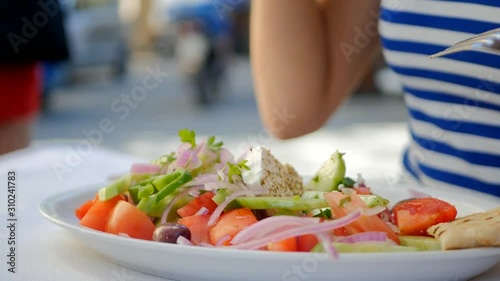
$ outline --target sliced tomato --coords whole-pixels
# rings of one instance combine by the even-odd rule
[[[75,210],[75,215],[80,221],[94,203],[98,200],[98,193],[96,193],[93,199],[89,200],[88,200],[81,205],[80,207]]]
[[[345,227],[340,227],[342,228],[337,228],[333,230],[334,235],[339,236],[347,236],[351,234]]]
[[[78,219],[81,220],[85,215],[93,204],[94,204],[94,200],[87,200],[87,201],[83,203],[80,207],[75,210],[75,214]]]
[[[121,201],[125,198],[119,194],[118,196],[106,201],[95,200],[95,201],[92,205],[87,211],[80,221],[80,225],[88,227],[97,230],[101,231],[105,231],[105,228],[108,216],[111,211],[116,205],[120,201]]]
[[[215,194],[211,192],[207,192],[192,200],[192,201],[181,208],[180,207],[177,211],[180,217],[185,217],[194,215],[203,207],[207,208],[208,209],[208,213],[207,214],[211,215],[216,208],[217,208],[217,204],[212,200]]]
[[[191,233],[191,242],[196,245],[201,243],[205,243],[210,244],[210,229],[208,226],[208,222],[211,215],[193,215],[195,216],[190,216],[179,219],[178,223],[184,225],[188,227]]]
[[[275,242],[269,243],[267,246],[267,250],[272,251],[297,252],[298,248],[298,241],[297,237],[291,237],[286,239],[285,239]]]
[[[378,215],[382,220],[386,222],[391,222],[392,224],[391,217],[391,211],[389,209],[385,209],[384,211],[378,214]]]
[[[297,246],[297,251],[302,252],[309,252],[317,245],[319,241],[316,235],[312,234],[306,234],[298,237]]]
[[[211,243],[215,245],[220,239],[227,235],[229,235],[231,239],[239,232],[245,228],[257,222],[257,220],[251,210],[244,208],[239,208],[241,209],[236,209],[222,215],[214,227],[210,231],[210,239]],[[225,245],[229,244],[230,240],[229,239]]]
[[[347,196],[340,192],[331,192],[323,194],[331,208],[333,216],[337,218],[343,217],[359,208],[368,209],[368,207],[364,201],[356,194],[352,194],[349,200],[344,200]],[[397,235],[381,218],[376,215],[370,216],[365,216],[363,215],[355,221],[344,227],[349,234],[352,234],[370,231],[378,231],[387,233],[388,238],[399,244],[401,244]]]
[[[153,233],[156,227],[148,216],[129,202],[125,201],[119,201],[110,213],[106,224],[105,231],[109,233],[116,234],[124,233],[133,238],[148,240],[152,240]]]
[[[457,212],[456,208],[452,205],[444,201],[434,198],[420,198],[416,199],[408,200],[396,204],[393,208],[391,217],[392,221],[400,230],[400,234],[405,235],[427,235],[426,231],[431,226],[439,223],[452,221],[456,218]]]

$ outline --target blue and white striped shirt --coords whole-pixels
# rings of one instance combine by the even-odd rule
[[[457,42],[482,32],[500,27],[500,0],[382,0],[379,27],[386,60],[391,67],[400,77],[403,87],[410,118],[409,127],[412,140],[404,156],[404,165],[408,171],[426,185],[434,187],[448,185],[465,187],[500,196],[500,56],[472,51],[468,51],[430,60],[429,55],[436,53]]]

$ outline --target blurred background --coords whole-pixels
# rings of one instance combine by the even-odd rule
[[[177,132],[181,127],[195,130],[200,136],[217,135],[231,148],[237,150],[249,145],[263,145],[269,147],[279,159],[294,164],[301,173],[312,173],[325,158],[337,148],[346,153],[349,175],[361,172],[365,175],[390,179],[397,176],[401,154],[407,138],[405,123],[406,113],[398,81],[386,67],[382,57],[357,91],[331,119],[325,127],[315,133],[293,140],[281,141],[271,138],[260,122],[254,96],[249,58],[249,1],[243,0],[68,0],[60,1],[65,13],[64,21],[70,57],[68,61],[54,63],[44,62],[44,74],[43,109],[35,125],[34,145],[53,143],[75,143],[81,139],[93,140],[96,146],[132,154],[149,159],[175,149],[178,143]],[[103,119],[110,120],[113,129],[106,132],[100,127]]]

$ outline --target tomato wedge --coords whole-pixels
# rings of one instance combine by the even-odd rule
[[[215,194],[211,192],[207,192],[192,200],[192,201],[181,208],[180,207],[177,211],[180,217],[185,217],[194,215],[203,207],[207,208],[208,210],[208,215],[212,214],[213,212],[217,207],[217,205],[212,199],[215,195]]]
[[[210,239],[211,243],[215,245],[220,239],[227,235],[229,235],[231,239],[239,232],[245,228],[257,222],[257,220],[251,210],[244,208],[239,208],[241,209],[236,209],[222,215],[219,219],[215,226],[210,230]],[[225,244],[229,244],[230,240],[228,240]]]
[[[75,214],[78,219],[81,220],[92,206],[94,204],[94,200],[87,200],[87,201],[83,203],[80,207],[75,210]]]
[[[291,237],[275,242],[269,243],[267,246],[267,250],[272,251],[279,251],[292,252],[296,252],[298,249],[298,241],[297,237]]]
[[[324,193],[324,197],[331,208],[333,216],[337,218],[343,217],[359,208],[367,209],[368,207],[358,195],[352,194],[349,201],[343,202],[344,198],[349,197],[340,192],[334,192]],[[371,231],[378,231],[387,233],[388,238],[399,244],[401,244],[397,235],[381,218],[376,215],[370,216],[366,216],[362,215],[359,219],[344,227],[349,234]]]
[[[95,201],[85,213],[85,214],[80,221],[80,225],[88,227],[97,230],[101,231],[105,231],[105,228],[108,217],[109,214],[119,201],[121,201],[125,198],[119,194],[118,196],[106,201],[95,200]]]
[[[96,193],[93,199],[89,200],[88,200],[81,205],[80,207],[75,210],[75,214],[78,219],[81,220],[85,215],[93,204],[98,200],[98,193]]]
[[[193,215],[195,216],[190,216],[179,219],[178,223],[184,225],[188,227],[191,233],[191,241],[195,246],[201,243],[205,243],[210,244],[210,229],[208,226],[208,222],[211,215]]]
[[[298,237],[297,250],[297,251],[302,252],[309,252],[317,245],[319,241],[316,235],[312,234],[306,234]]]
[[[427,235],[427,229],[431,226],[439,223],[452,221],[456,218],[457,212],[456,208],[452,205],[444,201],[434,198],[419,198],[400,202],[393,207],[391,217],[392,221],[400,230],[400,234],[405,235]]]
[[[109,233],[116,234],[124,233],[133,238],[148,240],[152,240],[153,233],[156,227],[155,226],[149,217],[133,205],[126,201],[119,201],[110,213],[106,224],[105,231]]]

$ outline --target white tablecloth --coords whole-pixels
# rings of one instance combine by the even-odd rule
[[[16,215],[18,219],[16,233],[17,246],[16,261],[16,274],[7,271],[7,230],[5,225],[0,228],[0,265],[0,281],[76,281],[80,280],[111,281],[143,281],[166,280],[124,268],[109,262],[85,247],[63,230],[44,219],[38,210],[38,206],[41,200],[54,193],[83,186],[102,182],[111,175],[126,172],[132,162],[144,160],[130,155],[95,148],[89,154],[79,158],[65,145],[41,145],[0,157],[0,178],[3,182],[0,194],[0,213],[3,225],[7,223],[7,210],[6,206],[7,198],[7,171],[15,169],[17,176],[17,206]],[[472,280],[477,281],[488,281],[499,280],[500,272],[499,264],[494,269]],[[54,169],[59,166],[59,173]]]

